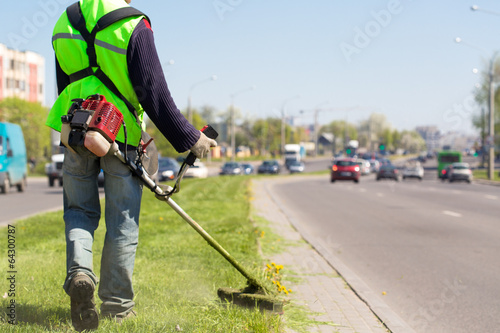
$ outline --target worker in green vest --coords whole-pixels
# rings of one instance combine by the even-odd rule
[[[129,6],[130,0],[81,0],[68,8],[57,21],[54,29],[52,41],[56,57],[56,70],[59,96],[48,115],[47,125],[61,132],[61,117],[67,113],[73,99],[98,94],[102,95],[120,110],[124,117],[127,131],[127,140],[122,126],[116,139],[121,151],[127,151],[128,157],[134,159],[144,126],[144,111],[178,152],[190,150],[199,158],[203,158],[216,143],[191,125],[176,106],[167,86],[156,50],[150,21],[145,15]],[[99,318],[94,299],[94,291],[98,285],[98,295],[102,301],[100,317],[108,317],[118,321],[135,316],[132,283],[132,275],[138,241],[140,207],[142,192],[141,180],[137,177],[111,153],[99,158],[81,145],[72,150],[66,149],[63,168],[64,217],[67,248],[67,275],[63,286],[71,300],[71,316],[73,325],[77,331],[97,329]],[[106,233],[101,260],[100,279],[94,274],[92,250],[93,237],[101,216],[97,180],[101,168],[105,177],[105,211]]]

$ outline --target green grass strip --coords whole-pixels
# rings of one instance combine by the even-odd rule
[[[98,332],[178,332],[179,327],[184,332],[282,332],[284,328],[283,317],[222,304],[218,301],[216,292],[219,287],[243,288],[247,281],[218,253],[165,203],[157,200],[149,190],[144,191],[140,223],[140,236],[134,275],[135,300],[138,317],[126,321],[120,325],[108,320],[101,320]],[[36,216],[16,223],[16,266],[15,297],[4,296],[1,300],[0,332],[72,332],[69,298],[62,289],[65,273],[65,244],[62,211]],[[181,191],[172,198],[232,255],[243,265],[259,277],[263,275],[263,262],[258,253],[257,239],[259,235],[250,221],[249,177],[215,177],[201,180],[185,179]],[[99,277],[100,257],[106,227],[102,219],[94,240],[94,270]],[[4,257],[1,266],[6,277],[8,271],[7,242],[8,228],[0,228],[0,236]],[[16,306],[17,325],[8,324],[8,303],[15,298]],[[9,289],[9,282],[4,276],[0,283],[3,293]]]

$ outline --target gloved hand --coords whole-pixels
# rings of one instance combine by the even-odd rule
[[[201,134],[199,140],[192,146],[190,150],[196,157],[201,159],[202,158],[206,156],[210,150],[211,147],[216,147],[218,143],[214,140],[207,137],[204,133],[200,131]]]

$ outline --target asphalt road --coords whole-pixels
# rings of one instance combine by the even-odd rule
[[[389,307],[418,332],[500,332],[500,264],[500,187],[475,184],[439,182],[436,178],[436,171],[431,167],[423,181],[413,180],[396,182],[389,180],[376,181],[373,175],[362,177],[360,183],[342,182],[329,183],[329,176],[291,177],[270,187],[273,194],[278,197],[288,213],[293,215],[296,221],[363,280]]]
[[[55,187],[49,187],[47,177],[33,177],[28,179],[28,185],[25,192],[17,192],[17,188],[11,188],[11,191],[6,195],[0,195],[0,226],[4,226],[17,220],[21,219],[44,212],[62,210],[63,206],[63,192],[62,187],[59,187],[57,181]],[[102,196],[104,191],[100,189]]]

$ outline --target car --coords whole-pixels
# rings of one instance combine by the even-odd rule
[[[397,168],[393,165],[382,165],[379,170],[377,174],[376,179],[378,181],[382,179],[392,179],[396,181],[399,181],[399,172]]]
[[[241,164],[237,162],[227,162],[225,163],[224,163],[220,170],[219,175],[242,175],[244,171],[244,170]]]
[[[384,158],[380,158],[379,160],[378,158],[379,164],[380,166],[387,165],[392,165],[392,164],[391,160]]]
[[[348,158],[344,158],[340,159],[337,159],[333,161],[331,169],[330,178],[331,184],[338,180],[351,180],[357,183],[359,182],[361,171],[360,167],[356,159]]]
[[[4,122],[0,122],[0,193],[6,194],[9,192],[11,187],[16,186],[18,192],[24,192],[27,185],[27,158],[26,147],[23,133],[21,127],[16,124]]]
[[[158,159],[158,168],[157,177],[156,177],[159,182],[168,181],[174,180],[176,177],[180,168],[180,166],[178,162],[173,158],[167,157],[163,157]]]
[[[367,175],[371,173],[371,171],[370,162],[364,159],[358,159],[355,161],[359,164],[360,168],[361,175]]]
[[[208,176],[208,169],[204,164],[204,163],[198,160],[193,164],[194,165],[187,169],[184,175],[184,178],[207,178]]]
[[[450,174],[448,175],[449,181],[450,183],[456,181],[465,181],[469,183],[471,183],[473,177],[472,172],[468,163],[453,163],[452,165]]]
[[[424,169],[419,161],[410,161],[406,163],[404,168],[402,172],[402,179],[406,181],[406,178],[416,178],[420,180],[420,182],[423,178],[424,174]]]
[[[375,159],[370,159],[372,160],[369,160],[370,165],[370,169],[372,173],[377,173],[380,167],[380,163],[379,161]]]
[[[250,175],[254,173],[254,166],[251,164],[247,163],[243,163],[242,166],[243,170],[243,174],[246,175]]]
[[[442,181],[443,182],[449,179],[449,175],[451,174],[452,170],[452,162],[445,167],[445,168],[441,170],[441,177],[440,177]]]
[[[279,174],[281,170],[281,168],[278,161],[276,160],[265,160],[258,168],[257,170],[258,174]]]
[[[45,172],[48,178],[48,181],[49,187],[53,187],[57,179],[59,186],[63,186],[63,170],[64,154],[54,154],[51,158],[51,162],[46,164],[45,167]]]
[[[288,169],[290,173],[301,173],[305,170],[305,166],[304,162],[300,161],[292,161],[294,162],[290,162],[288,166]]]

